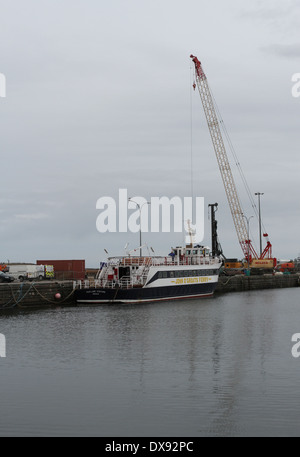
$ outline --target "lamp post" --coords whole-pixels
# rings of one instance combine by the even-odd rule
[[[260,196],[265,194],[263,193],[258,192],[254,194],[257,196],[258,196],[259,214],[259,231],[260,249],[260,258],[262,254],[262,238],[261,221],[261,213]]]
[[[249,266],[250,250],[250,237],[249,233],[250,219],[254,217],[255,216],[250,216],[248,219],[244,214],[243,216],[247,222],[247,234],[248,238],[247,243],[248,243],[247,250],[247,264],[248,264],[247,269],[249,272]]]
[[[141,216],[141,212],[142,208],[145,204],[149,204],[150,205],[151,203],[147,201],[148,202],[145,202],[141,205],[137,202],[131,198],[128,198],[128,201],[130,201],[136,204],[139,209],[140,215],[140,257],[142,257],[142,231]]]

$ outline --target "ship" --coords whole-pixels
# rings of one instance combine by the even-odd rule
[[[95,280],[79,281],[74,292],[76,303],[81,304],[124,303],[139,303],[181,299],[209,297],[213,295],[217,285],[222,263],[219,257],[213,257],[207,247],[196,245],[172,248],[171,252],[166,256],[133,256],[129,255],[118,257],[109,257],[106,262],[102,263]]]

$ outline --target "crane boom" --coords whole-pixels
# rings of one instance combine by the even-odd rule
[[[256,258],[258,257],[249,239],[245,221],[241,207],[231,168],[228,159],[218,120],[216,113],[212,96],[209,87],[207,79],[200,62],[197,57],[192,55],[190,56],[194,63],[195,67],[196,82],[200,95],[216,156],[221,175],[234,224],[240,245],[245,256],[245,258],[252,257]]]

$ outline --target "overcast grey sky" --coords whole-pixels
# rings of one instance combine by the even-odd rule
[[[1,186],[0,203],[0,261],[34,261],[40,259],[84,258],[92,268],[105,258],[104,247],[112,254],[123,254],[126,242],[132,249],[138,245],[138,234],[99,234],[96,229],[96,200],[105,195],[117,197],[119,188],[126,188],[130,196],[191,196],[191,131],[192,135],[194,195],[204,197],[206,204],[218,202],[219,208],[217,215],[220,240],[227,257],[242,257],[230,213],[198,92],[191,93],[191,53],[197,56],[202,63],[252,192],[264,192],[262,199],[263,220],[273,245],[274,255],[280,258],[293,258],[300,252],[299,156],[300,132],[299,124],[300,98],[292,98],[292,74],[300,72],[300,1],[243,1],[166,0],[84,0],[11,0],[0,2],[0,72],[6,75],[7,97],[0,99]],[[181,244],[182,236],[174,234],[144,234],[143,239],[159,253],[167,254],[172,246]],[[241,200],[248,217],[252,214],[232,158],[228,152]],[[210,222],[206,215],[204,244],[210,244]],[[258,245],[257,220],[251,219],[254,242]]]

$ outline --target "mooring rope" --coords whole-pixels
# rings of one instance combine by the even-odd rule
[[[245,276],[243,275],[234,275],[230,277],[229,277],[227,281],[225,282],[220,281],[220,284],[223,286],[227,285],[229,282],[231,280],[235,277],[237,276],[242,278]]]
[[[19,295],[17,299],[16,299],[11,286],[10,285],[12,296],[12,297],[5,305],[1,305],[1,307],[0,309],[9,309],[13,308],[19,304],[28,294],[32,287],[33,287],[34,283],[32,283],[28,290],[27,290],[23,296],[22,297],[23,287],[23,283],[21,283],[20,286],[19,291]],[[14,302],[11,306],[8,306],[8,305],[12,300],[13,298]]]
[[[2,305],[1,305],[0,309],[7,309],[5,308],[9,309],[15,306],[15,304],[13,304],[13,305],[9,307],[8,305],[9,305],[13,298],[13,296],[6,304]]]
[[[12,286],[10,284],[11,294],[12,296],[10,300],[6,303],[2,305],[0,305],[0,309],[11,309],[17,306],[21,308],[27,308],[27,306],[22,306],[21,303],[31,290],[34,289],[39,296],[44,300],[52,304],[58,304],[66,302],[74,293],[74,288],[71,292],[71,293],[66,296],[63,300],[59,301],[50,300],[37,289],[34,282],[33,282],[25,293],[22,296],[23,290],[23,283],[20,284],[19,293],[18,297],[15,296]],[[11,303],[12,301],[13,299],[13,303]]]
[[[55,304],[63,303],[64,302],[70,298],[74,293],[74,288],[71,292],[71,293],[62,300],[60,301],[54,301],[49,299],[45,296],[34,286],[34,288],[38,295],[39,295],[45,300],[50,303]]]

